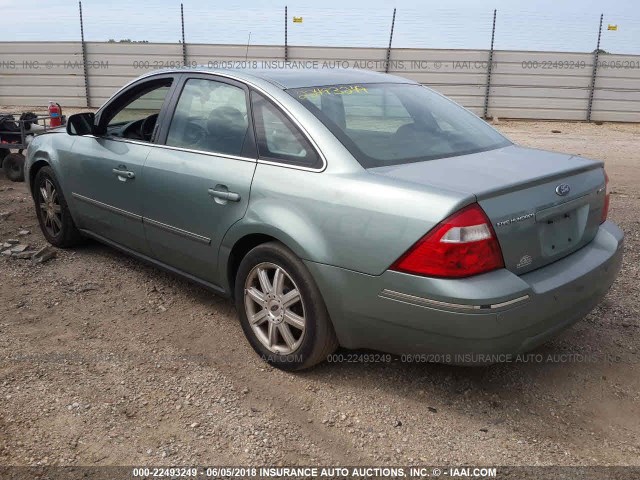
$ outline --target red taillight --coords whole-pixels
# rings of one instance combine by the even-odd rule
[[[390,268],[402,272],[427,276],[459,278],[478,274],[504,267],[502,253],[494,231],[488,218],[480,206],[476,203],[460,210],[437,225],[393,264]]]
[[[605,181],[605,196],[604,203],[602,211],[601,219],[600,223],[603,223],[607,218],[609,209],[610,199],[609,178],[606,172],[607,171],[604,171]]]

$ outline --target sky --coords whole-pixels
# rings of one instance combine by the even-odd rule
[[[640,1],[624,0],[515,1],[499,0],[484,2],[469,0],[449,0],[445,2],[354,0],[326,0],[322,2],[249,0],[227,3],[198,0],[182,0],[184,7],[186,43],[284,44],[284,7],[288,4],[288,45],[347,46],[384,47],[388,45],[393,9],[397,9],[393,40],[393,47],[422,48],[488,48],[490,44],[493,10],[497,9],[495,49],[592,52],[596,46],[600,13],[605,14],[601,48],[612,53],[640,54]],[[84,30],[86,41],[101,41],[126,39],[154,42],[177,42],[181,39],[180,0],[83,0]],[[39,0],[28,2],[13,0],[0,0],[4,18],[0,41],[79,40],[78,2],[71,0]],[[293,23],[293,16],[302,17],[302,23]],[[608,24],[617,25],[617,31],[607,30]]]

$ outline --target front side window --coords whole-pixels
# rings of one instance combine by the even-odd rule
[[[371,168],[463,155],[499,148],[511,144],[508,140],[476,116],[444,97],[420,85],[412,84],[364,84],[360,85],[336,85],[291,89],[287,91],[324,123],[352,154],[364,168]]]
[[[312,168],[319,167],[320,159],[315,151],[303,135],[292,123],[275,105],[259,94],[252,92],[251,97],[259,154],[260,158],[277,162]]]
[[[189,79],[186,83],[177,104],[173,118],[170,125],[166,142],[167,145],[224,154],[240,156],[243,152],[249,133],[249,126],[246,97],[245,91],[241,88],[214,80],[198,79]]]
[[[168,78],[147,82],[136,87],[131,91],[126,93],[123,98],[117,97],[107,108],[103,114],[102,124],[106,125],[107,135],[114,137],[120,137],[139,140],[150,141],[156,125],[159,114],[171,87],[172,79]]]

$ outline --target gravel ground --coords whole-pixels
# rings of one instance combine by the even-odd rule
[[[500,122],[497,127],[522,144],[604,159],[613,185],[611,216],[626,232],[626,252],[622,273],[603,303],[583,320],[535,352],[546,360],[468,368],[432,364],[380,363],[325,363],[310,371],[291,375],[271,368],[258,359],[245,340],[230,301],[96,243],[58,253],[56,258],[41,264],[2,256],[0,263],[0,465],[262,464],[267,465],[361,464],[502,465],[640,465],[640,297],[638,288],[640,177],[637,165],[640,125],[527,122]],[[25,185],[10,182],[0,173],[0,214],[0,242],[14,237],[34,247],[45,246]],[[21,229],[31,233],[17,237]]]

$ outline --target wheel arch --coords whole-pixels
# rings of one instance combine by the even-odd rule
[[[301,228],[303,224],[299,222],[287,223],[291,228],[286,230],[279,226],[279,222],[267,223],[270,218],[266,218],[263,222],[242,221],[237,223],[227,232],[220,248],[218,260],[218,271],[221,272],[220,280],[226,284],[220,285],[233,296],[234,294],[235,275],[242,259],[251,249],[263,243],[271,241],[277,241],[293,252],[297,257],[303,260],[312,259],[312,252],[323,250],[323,238],[319,232]],[[287,231],[296,231],[296,236],[291,235]]]
[[[234,298],[235,286],[235,278],[241,262],[248,252],[259,245],[273,241],[277,241],[279,240],[267,234],[257,233],[252,233],[244,236],[237,240],[229,251],[226,261],[225,278],[228,285],[224,288],[228,288],[231,298]]]
[[[49,161],[42,158],[39,158],[32,163],[29,167],[27,180],[29,189],[33,198],[34,194],[34,184],[35,178],[39,170],[46,166],[51,167],[51,165]]]

